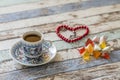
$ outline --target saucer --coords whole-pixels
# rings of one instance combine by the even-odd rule
[[[21,64],[27,66],[36,66],[45,64],[49,62],[55,57],[56,53],[56,48],[52,43],[51,47],[49,47],[49,49],[47,51],[43,52],[44,53],[40,56],[36,58],[29,58],[24,55],[23,47],[21,43],[21,41],[20,41],[16,43],[15,43],[11,49],[10,52],[11,57],[16,61]],[[46,48],[47,44],[49,46],[49,44],[48,43],[44,43],[45,47],[44,45],[43,48]]]

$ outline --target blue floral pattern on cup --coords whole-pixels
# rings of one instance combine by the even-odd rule
[[[42,55],[44,52],[48,52],[48,51],[52,44],[52,42],[47,40],[43,40],[45,41],[42,41],[42,43],[37,45],[28,45],[27,43],[27,45],[22,42],[21,42],[23,46],[23,51],[25,55],[26,56],[32,58],[38,57]]]
[[[37,47],[32,47],[24,46],[23,48],[25,55],[29,57],[34,56],[36,57],[41,55],[42,54],[41,50],[42,52],[42,46],[40,45],[36,48]]]

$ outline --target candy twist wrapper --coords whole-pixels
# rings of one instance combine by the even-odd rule
[[[102,58],[106,59],[110,59],[110,55],[109,54],[111,50],[112,47],[107,45],[107,37],[105,36],[98,37],[96,36],[92,39],[88,38],[85,44],[86,45],[82,47],[77,49],[82,57],[84,61],[90,61],[91,57],[92,56],[97,59],[101,57]]]

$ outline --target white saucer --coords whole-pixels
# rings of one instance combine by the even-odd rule
[[[43,53],[40,57],[36,58],[31,58],[33,59],[25,57],[24,54],[23,50],[21,49],[23,48],[21,44],[21,41],[20,41],[16,43],[15,43],[12,47],[10,51],[10,54],[13,59],[19,63],[26,66],[36,66],[45,64],[49,62],[55,57],[56,53],[56,47],[52,44],[53,45],[49,48],[48,52]]]

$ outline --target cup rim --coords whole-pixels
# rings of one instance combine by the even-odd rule
[[[28,31],[24,33],[23,33],[22,37],[22,41],[27,44],[31,44],[32,45],[40,43],[43,41],[43,34],[41,32],[35,31]],[[30,34],[35,34],[41,36],[41,39],[39,41],[33,42],[26,41],[24,38],[27,34],[28,36]]]

